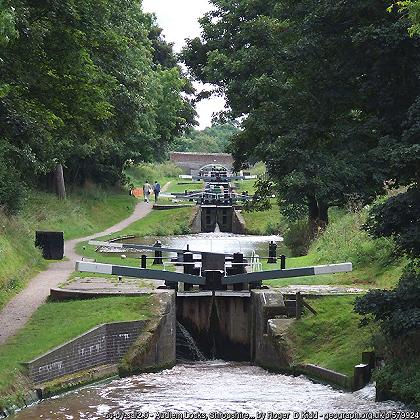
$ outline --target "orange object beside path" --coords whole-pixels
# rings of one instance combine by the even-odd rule
[[[143,196],[143,189],[139,188],[136,188],[132,190],[131,193],[134,197],[139,198]]]

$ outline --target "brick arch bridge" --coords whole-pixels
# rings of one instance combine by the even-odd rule
[[[228,170],[232,170],[233,166],[233,158],[231,154],[223,153],[214,153],[180,152],[170,152],[170,160],[179,166],[184,169],[187,174],[196,175],[200,169],[206,165],[213,164],[219,164],[225,166]]]

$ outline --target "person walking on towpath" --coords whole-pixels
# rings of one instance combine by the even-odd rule
[[[150,193],[152,192],[152,188],[147,179],[144,185],[143,184],[143,188],[144,198],[145,202],[149,203],[150,202],[149,199]]]
[[[159,181],[155,181],[154,188],[155,204],[158,200],[161,189],[161,187],[159,183],[157,182]]]

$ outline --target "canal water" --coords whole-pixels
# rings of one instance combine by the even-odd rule
[[[302,376],[296,377],[270,373],[260,368],[246,364],[217,361],[212,361],[179,364],[172,369],[156,373],[150,373],[84,388],[37,404],[13,416],[13,420],[48,419],[90,419],[123,418],[123,413],[129,418],[150,418],[219,419],[246,418],[260,420],[280,420],[285,412],[290,412],[289,418],[284,414],[282,419],[331,419],[333,414],[349,412],[357,413],[367,418],[382,411],[404,410],[404,406],[396,402],[375,403],[373,385],[354,393],[343,392],[326,385],[315,383]],[[305,412],[313,412],[311,417],[306,417]]]
[[[163,244],[161,246],[185,250],[188,244],[191,250],[197,250],[207,252],[213,252],[233,254],[233,253],[240,252],[249,257],[254,250],[258,255],[268,257],[268,246],[269,242],[274,241],[280,246],[283,240],[282,236],[274,235],[261,236],[251,235],[241,235],[229,233],[200,233],[198,234],[181,235],[168,237],[142,237],[122,240],[123,242],[137,244],[152,245],[158,240]]]

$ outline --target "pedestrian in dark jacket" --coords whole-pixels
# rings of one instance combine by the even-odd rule
[[[159,181],[155,181],[154,188],[155,202],[159,201],[158,200],[161,189],[161,187],[159,183],[157,182]]]

